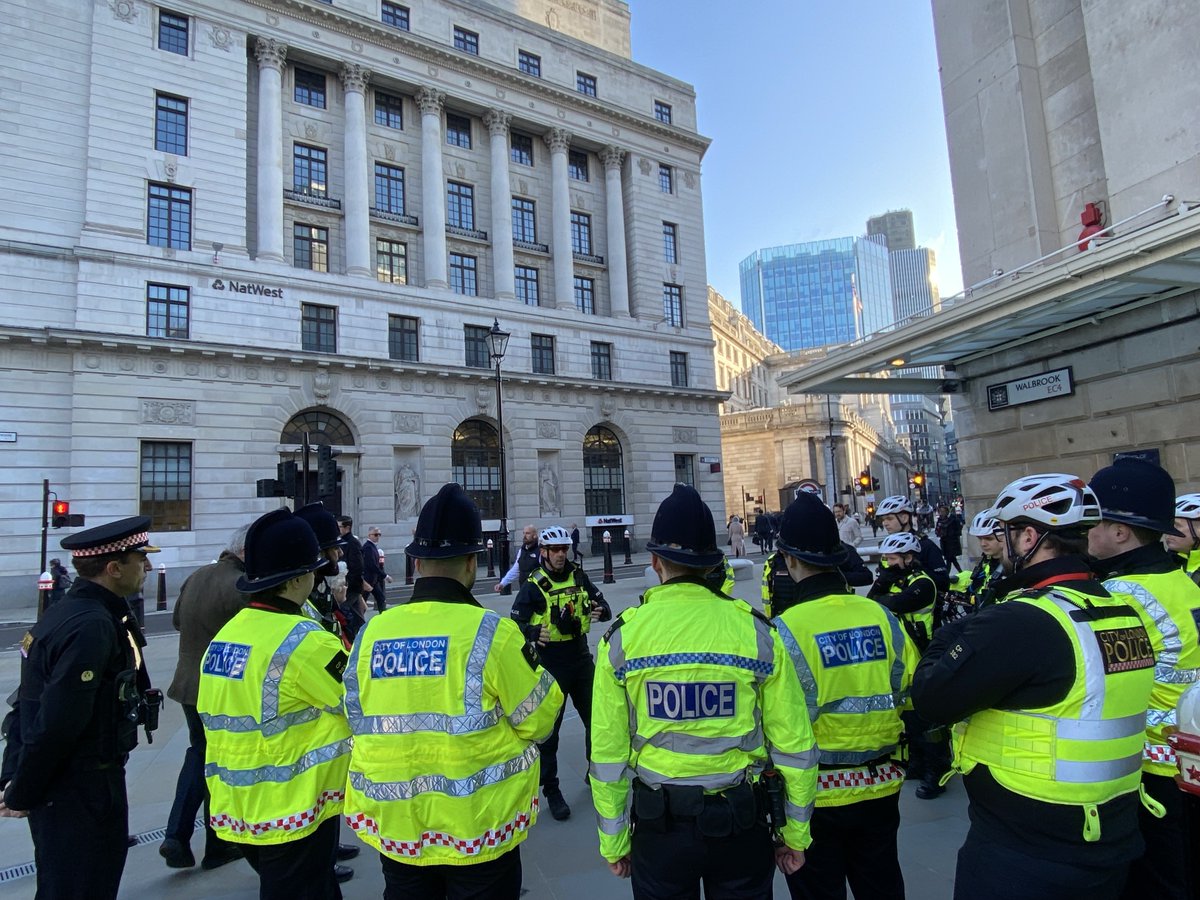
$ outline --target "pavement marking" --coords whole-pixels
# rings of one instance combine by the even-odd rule
[[[27,877],[35,875],[37,870],[36,863],[32,861],[11,866],[0,871],[0,885]],[[158,843],[165,839],[165,827],[129,836],[132,842],[130,847],[147,844]],[[198,817],[195,822],[196,830],[202,830],[204,826],[204,821],[202,817]]]

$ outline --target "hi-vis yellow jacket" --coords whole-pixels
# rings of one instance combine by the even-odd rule
[[[465,598],[453,602],[413,601],[372,618],[357,636],[346,675],[347,713],[354,735],[345,808],[346,820],[360,838],[391,858],[413,865],[468,865],[496,858],[521,843],[538,815],[539,742],[549,736],[564,699],[553,677],[539,666],[516,623]]]
[[[820,754],[816,806],[840,806],[897,793],[903,783],[904,771],[887,757],[897,749],[902,728],[900,712],[909,691],[919,654],[896,617],[876,602],[849,592],[816,597],[793,605],[774,620],[801,683]]]
[[[778,634],[768,621],[744,602],[717,594],[700,580],[678,579],[647,589],[642,606],[625,610],[599,644],[593,694],[591,778],[593,800],[598,816],[601,855],[613,862],[630,853],[631,780],[635,777],[651,788],[671,784],[699,786],[716,793],[756,778],[767,767],[768,755],[785,780],[787,820],[781,834],[788,847],[803,849],[811,842],[809,827],[815,791],[817,752],[799,681]]]
[[[339,639],[302,614],[252,607],[240,611],[215,636],[201,665],[197,709],[205,728],[207,744],[205,775],[210,794],[210,824],[227,841],[254,844],[279,844],[304,838],[325,820],[341,812],[351,739],[344,713],[342,675],[346,657]]]

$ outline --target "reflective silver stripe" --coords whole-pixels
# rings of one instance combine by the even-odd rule
[[[294,763],[287,765],[265,766],[252,769],[230,769],[212,762],[205,765],[205,778],[217,777],[224,783],[234,787],[249,787],[262,783],[284,783],[290,781],[300,774],[315,766],[328,762],[350,752],[353,740],[347,738],[307,752]]]
[[[1056,733],[1059,738],[1077,741],[1102,741],[1132,737],[1141,733],[1145,728],[1145,721],[1139,713],[1121,718],[1102,720],[1088,720],[1060,719],[1056,720]]]
[[[813,804],[809,804],[803,807],[798,806],[789,801],[785,802],[785,811],[788,819],[800,822],[810,822],[813,811]]]
[[[1132,596],[1152,620],[1163,641],[1163,649],[1157,653],[1156,663],[1172,667],[1177,666],[1182,648],[1182,641],[1177,624],[1156,597],[1143,585],[1134,581],[1123,579],[1111,579],[1104,582],[1104,586],[1112,593],[1122,593]]]
[[[635,770],[636,775],[648,786],[655,787],[666,784],[675,784],[698,785],[708,790],[718,791],[733,787],[745,781],[745,772],[742,768],[735,772],[688,776],[684,778],[676,778],[659,773],[638,764]]]
[[[623,672],[626,662],[623,646],[622,628],[615,629],[608,639],[609,645],[609,660],[615,674]],[[617,674],[618,681],[624,681],[623,675]]]
[[[891,676],[892,691],[898,705],[904,702],[908,692],[903,690],[903,678],[905,666],[904,659],[904,636],[903,627],[898,618],[889,611],[884,609],[885,614],[891,628],[892,646],[895,657],[893,661]]]
[[[820,757],[819,749],[814,745],[811,749],[798,753],[782,753],[776,748],[772,748],[771,757],[774,764],[799,769],[806,769],[817,765]]]
[[[554,677],[547,671],[543,670],[539,679],[530,693],[514,710],[508,717],[510,724],[515,727],[519,725],[540,706],[555,683]],[[553,722],[550,722],[549,730],[553,729]]]
[[[1136,754],[1113,760],[1099,761],[1070,761],[1060,760],[1056,761],[1055,780],[1060,782],[1079,783],[1091,783],[1117,780],[1141,771],[1142,753],[1140,749]]]
[[[831,765],[851,767],[856,766],[862,766],[874,760],[880,759],[894,752],[898,745],[892,744],[875,750],[859,751],[820,751],[819,761],[821,765]]]
[[[597,814],[597,820],[599,829],[602,833],[610,836],[619,834],[629,827],[629,818],[625,815],[615,818],[605,817]]]
[[[800,648],[794,634],[780,616],[774,620],[779,634],[795,669],[806,700],[810,721],[815,721],[818,715],[817,692],[816,682],[807,660]]]
[[[706,737],[677,732],[662,731],[648,738],[636,735],[632,742],[633,751],[638,752],[647,745],[677,753],[695,755],[714,755],[739,750],[748,752],[763,747],[764,738],[761,728],[757,728],[739,737]]]
[[[880,694],[861,697],[847,697],[832,701],[821,706],[819,710],[820,714],[834,713],[841,714],[864,714],[895,709],[897,700],[893,694]]]
[[[758,658],[763,665],[764,669],[755,671],[757,681],[761,682],[774,671],[774,663],[775,653],[774,648],[775,630],[769,621],[765,621],[753,616],[751,620],[756,630],[756,635]]]
[[[1156,682],[1164,684],[1190,684],[1200,680],[1200,669],[1181,669],[1158,662],[1155,667],[1154,677]]]
[[[480,623],[468,659],[464,683],[464,711],[468,714],[478,714],[483,712],[484,681],[484,670],[500,617],[496,612],[487,609]]]
[[[355,790],[376,801],[391,801],[408,800],[423,793],[434,792],[454,797],[468,797],[485,787],[499,783],[529,768],[540,758],[537,744],[530,744],[520,756],[482,769],[464,778],[454,779],[438,774],[422,775],[408,781],[396,782],[374,782],[363,773],[351,770],[349,774],[350,784]]]
[[[1172,709],[1168,710],[1148,709],[1145,718],[1145,724],[1146,728],[1153,728],[1165,725],[1177,725],[1177,709]]]
[[[1076,645],[1080,650],[1084,671],[1084,700],[1078,717],[1079,721],[1102,722],[1106,694],[1105,673],[1095,633],[1087,622],[1078,622],[1071,618],[1071,613],[1081,607],[1068,596],[1052,589],[1045,596],[1059,608],[1066,620],[1075,631]],[[1059,728],[1067,720],[1059,719]]]
[[[592,776],[599,782],[610,784],[616,783],[623,780],[627,780],[628,766],[626,762],[612,763],[598,763],[592,760],[589,770]]]
[[[259,732],[272,735],[318,718],[322,710],[310,707],[305,709],[282,715],[268,723],[260,725],[259,721],[253,716],[229,716],[217,714],[200,713],[200,717],[205,728],[214,731],[225,731],[235,733],[246,733]],[[338,713],[338,707],[328,707],[325,711]]]

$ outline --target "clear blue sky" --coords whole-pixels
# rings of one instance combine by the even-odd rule
[[[630,0],[634,60],[696,86],[699,131],[713,140],[702,164],[708,283],[740,307],[738,262],[760,247],[863,234],[867,217],[891,209],[912,209],[918,244],[937,250],[939,284],[944,297],[962,289],[930,0],[744,0],[740,3],[693,0]]]

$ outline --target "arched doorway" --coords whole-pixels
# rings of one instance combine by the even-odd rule
[[[582,447],[584,474],[585,516],[621,515],[625,513],[623,470],[623,453],[619,439],[611,429],[597,424],[585,434]],[[603,552],[602,537],[605,527],[600,526],[591,528],[591,553],[598,554]]]
[[[497,519],[501,517],[500,474],[500,451],[497,429],[488,422],[477,419],[470,419],[461,423],[454,431],[452,441],[452,478],[462,486],[478,507],[482,519]]]
[[[327,509],[335,515],[342,515],[344,499],[344,469],[340,464],[337,468],[336,491],[331,495],[319,498],[316,451],[319,446],[354,447],[355,441],[354,434],[348,422],[335,413],[321,409],[309,409],[298,413],[289,420],[281,431],[280,444],[286,447],[302,448],[306,433],[310,449],[306,481],[303,474],[305,465],[302,452],[284,450],[284,461],[295,461],[299,469],[298,484],[304,484],[304,496],[295,498],[296,505],[321,499]]]

